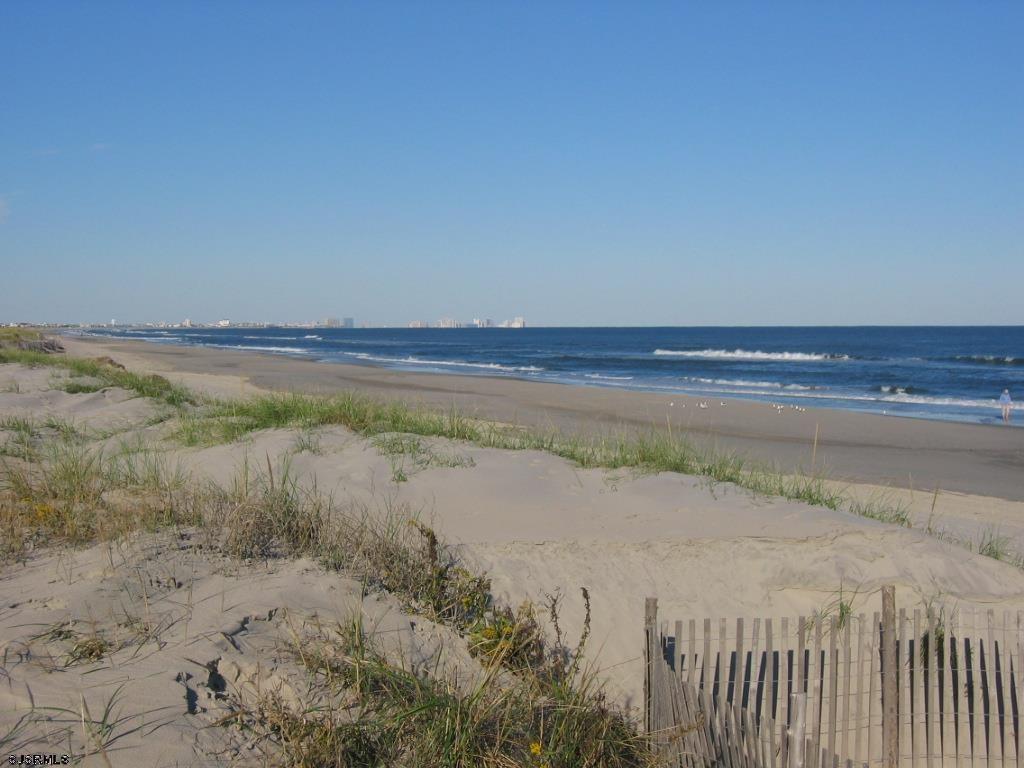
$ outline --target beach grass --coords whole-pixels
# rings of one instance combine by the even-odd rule
[[[290,651],[310,676],[310,687],[318,693],[319,706],[300,709],[273,695],[262,695],[252,707],[239,710],[238,716],[248,730],[279,745],[290,766],[325,766],[405,765],[413,755],[415,764],[434,766],[546,766],[550,768],[652,766],[656,763],[636,730],[605,707],[592,674],[578,675],[572,683],[555,675],[533,671],[508,677],[499,658],[491,659],[469,690],[460,689],[449,680],[424,677],[393,663],[379,649],[359,618],[295,640]],[[340,699],[350,702],[354,696],[355,704],[344,709],[333,703]]]
[[[73,375],[97,380],[106,386],[120,388],[134,392],[138,395],[176,406],[199,403],[199,398],[187,388],[172,383],[165,378],[154,374],[140,374],[118,367],[100,359],[91,359],[27,350],[0,348],[0,363],[17,363],[32,367],[47,366],[66,370]]]
[[[179,407],[175,436],[185,446],[204,446],[237,441],[258,430],[296,427],[307,432],[322,426],[343,426],[367,438],[389,434],[443,438],[493,448],[512,450],[540,450],[565,458],[584,468],[629,469],[647,473],[670,472],[706,477],[715,482],[731,483],[761,495],[786,498],[904,526],[910,526],[909,512],[902,505],[880,497],[867,502],[857,500],[822,474],[807,475],[790,473],[746,458],[739,454],[698,446],[683,435],[657,430],[595,437],[524,428],[475,419],[453,408],[444,410],[413,406],[397,401],[387,401],[350,391],[324,396],[289,393],[273,393],[234,399],[204,398],[159,376],[133,373],[92,360],[33,352],[0,349],[0,362],[21,362],[31,365],[59,365],[80,376],[88,376]],[[394,450],[390,456],[417,455],[417,443],[407,438],[393,437],[377,446],[391,452],[396,440],[406,440],[404,450]],[[407,480],[410,466],[394,461],[393,480]],[[297,450],[307,450],[313,443],[301,440]]]
[[[0,458],[0,562],[22,560],[37,546],[81,545],[124,538],[140,531],[173,530],[211,550],[244,562],[306,557],[398,598],[415,613],[445,625],[465,637],[486,671],[475,691],[461,694],[451,682],[415,674],[389,663],[360,631],[313,648],[307,643],[297,649],[314,679],[336,670],[336,694],[356,697],[359,707],[335,711],[288,706],[270,697],[259,701],[255,710],[240,705],[232,719],[279,747],[278,758],[293,766],[363,765],[366,758],[416,754],[430,765],[541,765],[540,757],[550,766],[653,766],[653,760],[634,722],[606,702],[593,675],[579,672],[578,662],[588,630],[575,650],[562,648],[560,629],[552,645],[531,608],[513,612],[496,604],[487,577],[470,572],[446,543],[408,508],[384,500],[378,509],[352,502],[343,505],[298,481],[286,457],[275,465],[268,457],[266,467],[245,462],[228,485],[192,480],[157,451],[128,439],[107,450],[56,433],[32,462]],[[69,664],[96,661],[112,648],[104,637],[94,634],[70,637]],[[333,668],[312,660],[332,658]]]
[[[16,346],[22,342],[33,342],[41,340],[43,334],[38,330],[33,328],[23,327],[18,327],[0,326],[0,347],[4,347],[9,345]]]
[[[454,409],[441,410],[416,407],[399,402],[383,401],[351,391],[325,396],[285,393],[260,395],[239,400],[214,400],[180,417],[175,435],[187,446],[201,446],[236,441],[258,430],[289,428],[311,429],[326,426],[342,426],[373,440],[384,455],[413,457],[423,461],[423,448],[417,437],[443,438],[498,449],[543,451],[566,459],[584,468],[629,469],[645,473],[672,472],[705,477],[716,483],[731,483],[761,495],[782,497],[908,527],[910,520],[906,508],[883,497],[861,502],[823,475],[796,475],[747,459],[740,454],[701,447],[681,435],[656,430],[595,436],[529,429],[474,419]],[[396,464],[394,477],[407,478],[409,466]]]

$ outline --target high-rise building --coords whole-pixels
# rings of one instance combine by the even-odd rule
[[[429,328],[429,323],[425,321],[419,320],[414,320],[408,324],[408,328]]]
[[[438,321],[437,328],[444,328],[448,329],[453,328],[458,328],[459,326],[458,322],[451,318],[443,318]]]
[[[320,321],[319,326],[326,328],[337,328],[341,326],[341,322],[338,318],[334,317],[327,317]]]
[[[345,317],[342,321],[342,327],[350,329],[355,327],[355,323],[354,318],[350,317]]]

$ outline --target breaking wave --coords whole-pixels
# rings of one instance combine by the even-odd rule
[[[453,367],[464,367],[477,369],[496,370],[510,372],[539,372],[546,369],[534,366],[509,366],[496,363],[476,363],[461,361],[431,360],[411,357],[397,358],[376,357],[365,353],[346,352],[343,354],[362,360],[376,362],[381,362],[408,365],[415,365]]]
[[[750,360],[798,362],[836,360],[847,360],[850,356],[826,354],[794,352],[766,352],[757,350],[751,351],[740,349],[731,350],[719,349],[689,350],[671,350],[658,348],[652,353],[657,356],[669,356],[700,359]]]

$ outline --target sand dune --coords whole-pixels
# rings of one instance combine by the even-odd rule
[[[145,443],[193,478],[229,483],[245,465],[289,472],[305,485],[373,514],[392,504],[416,509],[474,568],[490,575],[495,596],[511,605],[562,594],[562,623],[571,640],[583,627],[582,586],[592,595],[593,627],[586,660],[597,667],[615,699],[636,708],[641,687],[641,628],[644,597],[658,596],[664,617],[792,616],[830,609],[841,591],[857,611],[876,609],[876,590],[882,583],[896,583],[901,605],[920,605],[937,596],[1010,609],[1024,608],[1024,572],[918,530],[901,528],[798,502],[760,497],[733,486],[681,475],[584,470],[544,452],[488,449],[446,440],[415,438],[416,448],[388,455],[387,436],[367,440],[342,428],[264,431],[232,444],[187,449],[170,439],[167,425],[150,423],[161,407],[116,388],[81,395],[57,391],[52,371],[0,366],[0,416],[61,417],[95,433],[105,450],[114,452],[125,437]],[[75,552],[39,550],[25,565],[7,566],[0,576],[0,646],[4,655],[0,707],[0,734],[33,708],[50,707],[51,718],[35,721],[18,735],[22,751],[66,742],[77,751],[97,751],[80,724],[84,701],[93,719],[112,701],[120,735],[103,749],[113,764],[187,765],[200,753],[236,762],[260,760],[224,730],[204,728],[224,713],[217,688],[222,678],[234,689],[274,686],[285,695],[299,675],[282,650],[289,633],[316,620],[340,621],[361,612],[390,639],[392,650],[411,667],[436,663],[472,675],[473,665],[462,642],[450,631],[410,615],[390,595],[363,595],[361,585],[304,560],[240,565],[195,544],[186,531],[183,538],[161,533]],[[1018,532],[1019,508],[1010,503],[942,493],[935,507],[968,534],[994,525]],[[115,648],[98,661],[74,660],[76,642],[99,633]],[[919,493],[912,498],[915,518],[928,513],[934,496]],[[236,380],[207,377],[208,390],[223,393],[239,386]]]

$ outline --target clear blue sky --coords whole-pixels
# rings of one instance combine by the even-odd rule
[[[523,314],[534,325],[706,324],[1023,323],[1024,312],[1024,2],[782,3],[618,3],[6,2],[0,6],[0,319],[89,321],[210,319],[300,320],[338,314],[381,323]]]

